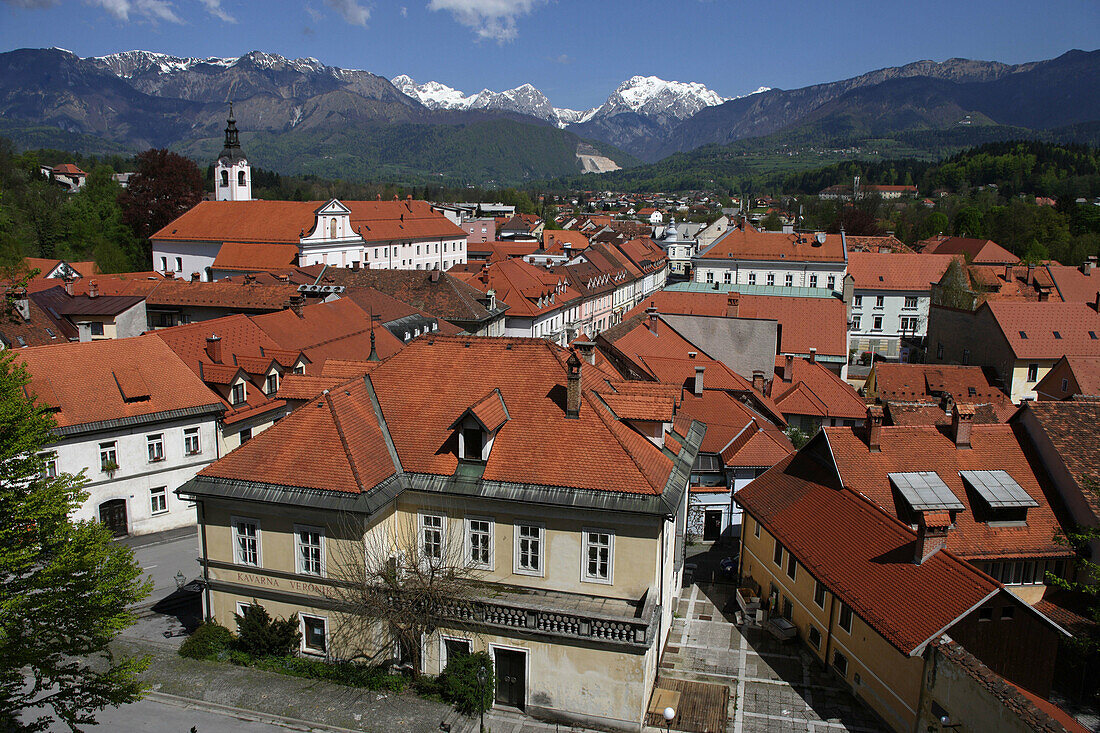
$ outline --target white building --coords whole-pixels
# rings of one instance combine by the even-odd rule
[[[47,473],[85,474],[88,497],[74,515],[75,520],[101,520],[118,535],[156,532],[196,524],[194,507],[173,492],[218,456],[217,419],[226,407],[161,340],[151,335],[126,339],[63,344],[22,349],[17,356],[32,375],[26,391],[51,410],[57,425],[53,432],[57,439],[48,449]]]
[[[861,352],[869,351],[889,359],[907,361],[908,349],[903,340],[919,346],[926,337],[933,285],[939,281],[955,256],[951,255],[853,252],[849,256],[849,273],[853,280],[853,295],[849,317],[849,349]]]
[[[802,287],[840,290],[847,268],[847,249],[844,234],[763,232],[746,225],[742,228],[731,228],[708,248],[702,251],[692,260],[694,281],[704,283],[737,284],[784,287]]]

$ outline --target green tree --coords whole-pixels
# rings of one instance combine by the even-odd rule
[[[192,160],[163,149],[151,149],[137,155],[137,170],[119,196],[124,222],[129,225],[137,237],[147,240],[150,236],[200,202],[203,194],[203,179],[200,171]],[[149,259],[148,248],[145,259]]]
[[[83,474],[47,476],[44,449],[51,441],[54,422],[47,409],[36,407],[23,391],[30,379],[24,367],[14,363],[14,355],[0,358],[0,607],[0,729],[41,732],[58,720],[76,732],[95,723],[95,711],[138,700],[143,686],[135,679],[148,660],[114,657],[108,649],[109,642],[135,619],[127,607],[148,595],[151,586],[145,582],[129,548],[114,542],[108,529],[94,521],[73,521],[70,514],[86,500]]]
[[[933,289],[933,302],[937,305],[959,309],[971,309],[974,305],[974,298],[966,271],[963,266],[958,260],[953,260],[949,265],[938,286]]]
[[[767,231],[781,231],[783,224],[781,218],[775,212],[771,212],[761,220],[761,228]]]
[[[974,206],[965,206],[957,211],[954,218],[953,229],[953,234],[956,236],[970,238],[983,238],[985,234],[984,218],[980,210]]]

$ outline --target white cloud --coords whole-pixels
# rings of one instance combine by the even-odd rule
[[[7,4],[20,8],[29,9],[40,9],[52,7],[58,4],[60,0],[2,0]]]
[[[221,7],[221,0],[199,0],[210,14],[227,23],[237,23],[236,19]]]
[[[349,24],[365,26],[367,21],[370,17],[370,9],[359,4],[356,0],[325,0],[326,4],[332,8],[346,20]]]
[[[430,0],[428,6],[429,10],[445,10],[451,12],[458,22],[473,29],[479,40],[488,39],[502,43],[516,39],[517,34],[516,21],[518,17],[529,13],[545,0]]]
[[[90,4],[101,7],[120,21],[129,21],[134,16],[153,21],[165,21],[175,23],[183,23],[182,19],[177,15],[171,3],[166,0],[87,0]]]
[[[403,17],[407,17],[408,11],[406,6],[401,6],[399,11],[402,18]]]

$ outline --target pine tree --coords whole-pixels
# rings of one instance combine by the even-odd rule
[[[30,379],[24,367],[14,363],[15,356],[0,357],[0,730],[44,731],[56,720],[76,731],[95,723],[94,712],[108,706],[116,706],[139,699],[143,686],[134,678],[146,665],[145,659],[115,659],[107,644],[134,619],[127,607],[148,595],[151,586],[143,581],[130,549],[113,541],[110,532],[97,522],[74,522],[69,516],[86,498],[84,474],[47,476],[45,449],[52,440],[53,419],[47,408],[37,407],[24,391]]]

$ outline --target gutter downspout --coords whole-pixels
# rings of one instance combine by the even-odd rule
[[[829,598],[828,621],[826,629],[825,652],[825,657],[824,661],[826,669],[829,669],[830,665],[831,644],[833,636],[833,627],[835,600],[837,596],[829,589]]]
[[[197,504],[199,519],[203,574],[203,590],[204,594],[203,603],[204,618],[208,621],[212,618],[211,607],[211,600],[209,584],[209,573],[205,513],[205,503],[201,500],[196,500]]]

